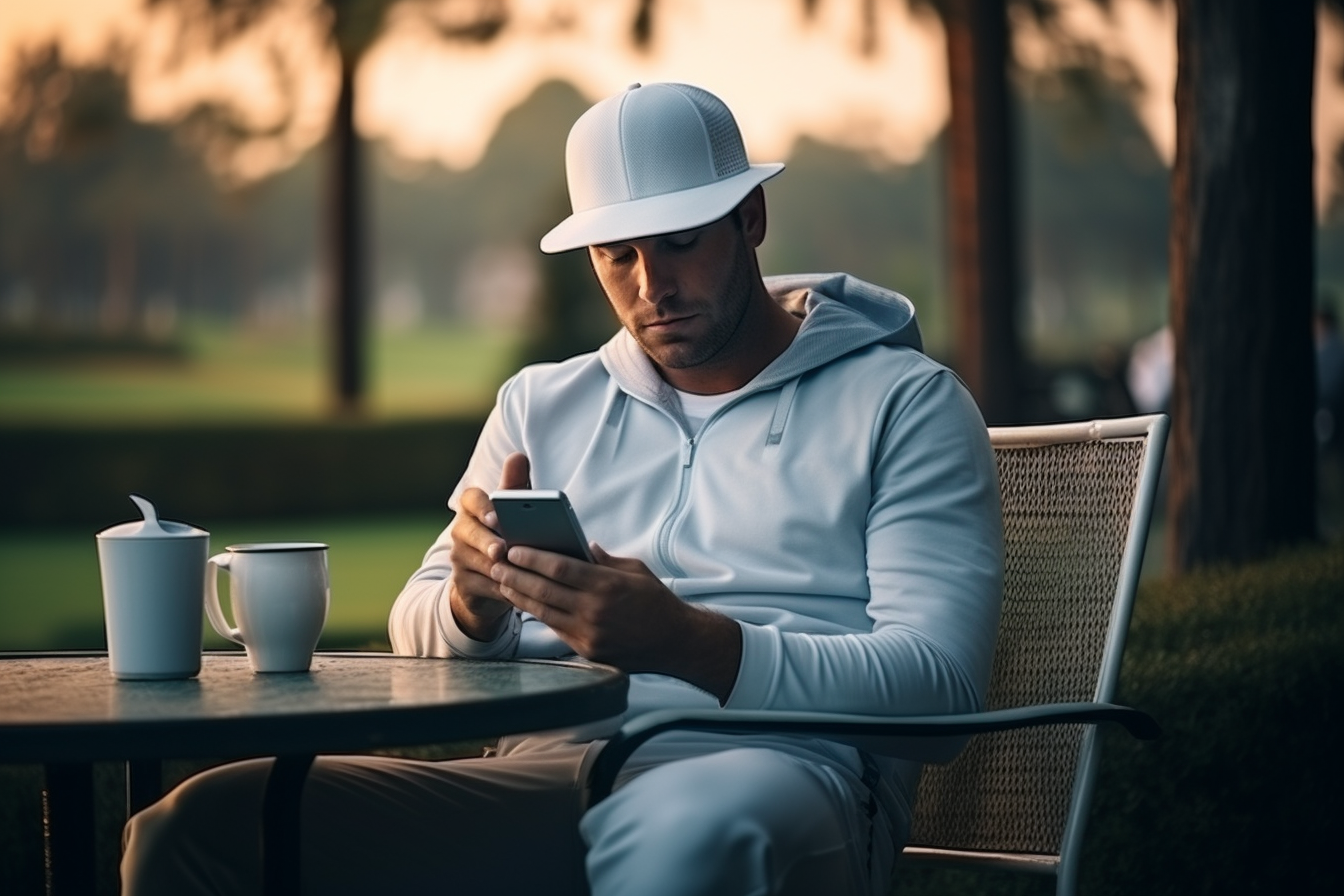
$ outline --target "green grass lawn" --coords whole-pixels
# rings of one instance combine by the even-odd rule
[[[131,422],[224,424],[319,419],[329,412],[324,355],[316,330],[264,333],[212,326],[196,320],[167,349],[50,342],[0,354],[0,421],[90,427]],[[212,530],[211,549],[218,552],[230,543],[265,540],[317,540],[331,544],[332,606],[322,646],[361,646],[386,643],[386,619],[392,601],[448,517],[430,510],[417,516],[245,521],[216,525],[206,518],[190,521]],[[0,649],[98,648],[103,645],[101,591],[94,536],[97,527],[0,531]],[[382,419],[433,417],[488,410],[500,381],[513,369],[518,334],[472,327],[440,325],[374,335],[369,344],[369,416]],[[226,642],[209,632],[206,646],[223,646]]]
[[[0,421],[86,426],[142,421],[158,424],[317,420],[330,412],[320,328],[264,333],[191,321],[168,347],[32,340],[32,344],[0,354]],[[330,544],[332,604],[322,646],[362,646],[386,642],[386,621],[391,602],[449,516],[430,509],[419,515],[318,519],[235,521],[214,525],[208,518],[190,521],[211,530],[211,549],[218,552],[231,543],[266,540],[317,540]],[[506,330],[440,324],[404,331],[375,333],[369,342],[368,414],[376,418],[441,417],[467,411],[485,413],[501,381],[514,368],[519,335]],[[97,528],[0,530],[0,649],[41,649],[103,646],[101,591],[94,535]],[[207,647],[226,644],[210,632]]]
[[[331,519],[230,522],[211,531],[211,551],[220,552],[229,544],[256,541],[313,540],[330,544],[331,609],[320,647],[387,647],[386,623],[391,603],[449,517],[446,507],[442,514],[429,514]],[[0,531],[0,650],[104,647],[102,596],[94,532],[64,529],[29,533]],[[205,623],[206,647],[230,646]]]
[[[153,421],[218,421],[315,418],[331,410],[324,350],[316,330],[259,333],[196,322],[183,330],[176,351],[108,354],[55,347],[44,353],[27,351],[18,360],[0,360],[0,421],[43,423]],[[379,417],[433,416],[488,409],[500,382],[514,369],[519,336],[507,331],[466,326],[435,325],[396,333],[376,332],[368,347],[368,412]]]

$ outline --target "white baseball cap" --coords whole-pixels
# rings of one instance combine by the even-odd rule
[[[550,253],[696,228],[724,217],[758,185],[783,170],[783,163],[749,165],[739,130],[730,110],[718,97],[696,86],[676,83],[635,84],[622,93],[598,102],[579,118],[570,131],[566,147],[567,182],[573,213],[540,239],[541,251]]]

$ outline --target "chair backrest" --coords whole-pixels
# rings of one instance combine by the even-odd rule
[[[1167,430],[1167,417],[1155,415],[1093,422],[989,429],[999,472],[1005,532],[1005,574],[1003,612],[987,700],[987,709],[1076,701],[1112,702],[1142,558]],[[1094,725],[1052,725],[976,736],[951,764],[926,767],[920,785],[905,862],[930,860],[1058,874],[1060,893],[1071,892],[1076,880],[1077,854],[1095,775],[1098,742]]]

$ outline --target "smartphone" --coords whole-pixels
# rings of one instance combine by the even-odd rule
[[[498,530],[508,546],[527,546],[562,554],[590,562],[594,560],[576,516],[565,494],[561,490],[541,489],[537,490],[497,490],[490,495],[498,520]]]

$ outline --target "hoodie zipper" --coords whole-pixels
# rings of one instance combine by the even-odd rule
[[[685,572],[672,558],[672,529],[681,516],[688,500],[690,475],[698,443],[696,434],[687,434],[681,449],[681,467],[677,498],[660,529],[656,547],[658,559],[674,578],[685,577]],[[767,436],[767,447],[779,445],[799,384],[800,377],[795,377],[782,384]],[[716,410],[701,424],[700,433],[704,431],[731,408],[750,396],[742,395]]]
[[[671,574],[673,578],[685,577],[685,572],[673,559],[671,554],[672,540],[672,528],[682,515],[689,492],[689,480],[697,443],[695,435],[689,435],[682,444],[680,480],[676,502],[666,517],[660,530],[657,545],[658,560]]]

